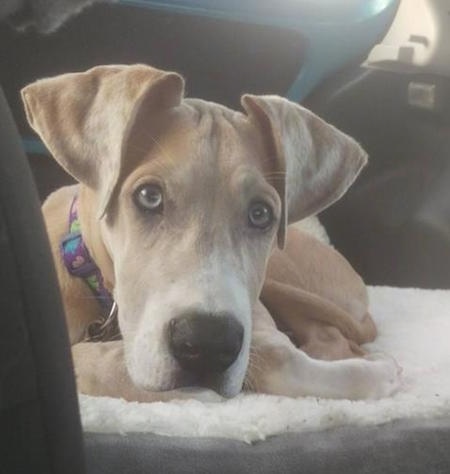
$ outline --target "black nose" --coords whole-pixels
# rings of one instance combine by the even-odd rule
[[[241,349],[244,331],[242,326],[232,315],[225,313],[190,313],[171,320],[169,326],[169,342],[171,352],[183,369],[199,374],[223,373],[237,358]]]

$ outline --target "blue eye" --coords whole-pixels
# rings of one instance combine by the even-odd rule
[[[142,185],[135,191],[133,196],[135,204],[143,211],[156,212],[161,212],[163,207],[163,195],[161,187],[155,184],[151,184],[147,183]]]
[[[274,220],[273,210],[271,206],[263,202],[255,202],[250,205],[248,212],[248,221],[250,226],[256,228],[263,230],[270,228]]]

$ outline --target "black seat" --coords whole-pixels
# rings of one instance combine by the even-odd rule
[[[85,472],[81,429],[76,391],[68,340],[59,293],[39,204],[36,188],[19,140],[18,134],[3,93],[0,87],[0,370],[0,427],[1,441],[0,472],[7,474],[80,474]]]

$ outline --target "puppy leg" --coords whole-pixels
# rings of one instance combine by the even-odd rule
[[[262,304],[258,302],[254,315],[251,353],[249,367],[246,380],[246,387],[259,392],[293,397],[306,396],[314,396],[328,398],[363,399],[377,399],[392,395],[400,387],[400,368],[393,359],[383,355],[370,355],[365,358],[360,358],[332,361],[325,361],[313,359],[293,345],[289,338],[277,329],[269,313]]]
[[[130,401],[146,402],[167,401],[175,399],[195,399],[205,402],[214,402],[221,401],[222,397],[212,390],[196,388],[183,389],[160,392],[151,392],[137,387],[129,377],[125,364],[123,340],[100,343],[79,343],[72,346],[72,353],[78,391],[83,394],[97,396],[105,396],[124,399]]]

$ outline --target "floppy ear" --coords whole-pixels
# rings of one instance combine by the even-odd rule
[[[367,154],[354,140],[301,106],[281,97],[275,96],[256,96],[247,94],[242,97],[241,102],[250,118],[260,130],[271,160],[268,178],[279,194],[282,202],[282,220],[278,234],[278,245],[283,248],[287,224],[294,222],[321,211],[340,198],[353,182],[367,161]]]
[[[116,65],[96,67],[82,73],[72,73],[38,81],[24,88],[21,92],[28,120],[31,126],[40,136],[52,154],[62,167],[77,180],[98,192],[100,205],[99,217],[103,216],[106,211],[119,177],[128,139],[144,110],[160,111],[180,104],[184,89],[184,82],[181,76],[175,73],[161,71],[145,65],[136,65],[130,66]]]

